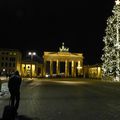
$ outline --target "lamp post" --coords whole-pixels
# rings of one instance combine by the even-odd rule
[[[32,78],[32,66],[33,56],[37,55],[36,54],[36,52],[28,52],[28,55],[31,56],[31,80]]]

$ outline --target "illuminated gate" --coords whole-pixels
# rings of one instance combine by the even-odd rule
[[[81,53],[73,53],[69,52],[69,48],[65,48],[64,45],[64,43],[62,43],[62,47],[60,49],[59,47],[59,52],[44,52],[43,59],[44,59],[43,72],[43,76],[46,76],[46,74],[50,74],[50,76],[53,76],[54,74],[58,75],[59,76],[64,74],[66,78],[67,77],[74,77],[83,75],[83,54]],[[61,64],[64,63],[64,71],[61,72]],[[55,69],[55,73],[54,72]]]

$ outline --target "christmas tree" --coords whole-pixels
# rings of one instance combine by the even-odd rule
[[[111,78],[115,81],[119,81],[120,79],[120,1],[118,0],[116,0],[115,3],[115,4],[112,11],[112,16],[110,16],[107,20],[107,26],[105,31],[106,33],[103,39],[103,41],[105,45],[105,47],[103,49],[104,53],[101,58],[103,62],[102,67],[102,72],[103,78]]]

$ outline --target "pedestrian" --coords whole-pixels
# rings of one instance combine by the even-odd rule
[[[20,92],[21,80],[22,82],[21,76],[20,76],[18,71],[15,71],[13,75],[11,75],[8,82],[8,86],[10,94],[10,99],[11,107],[12,105],[15,109],[17,115],[18,106],[19,107],[20,96]]]
[[[1,93],[2,82],[0,78],[0,91]]]

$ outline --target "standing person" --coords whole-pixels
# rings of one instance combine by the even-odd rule
[[[2,82],[0,78],[0,91],[1,93]]]
[[[20,94],[20,90],[21,80],[22,82],[21,76],[20,76],[18,71],[17,71],[11,76],[10,77],[8,82],[8,86],[11,97],[10,95],[11,105],[12,106],[14,106],[16,111],[16,115],[17,114],[18,106],[19,108]]]

